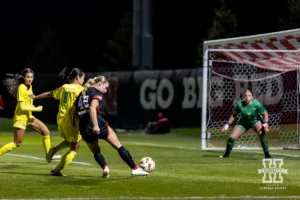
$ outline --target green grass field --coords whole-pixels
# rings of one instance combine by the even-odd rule
[[[300,199],[300,151],[284,151],[280,150],[274,151],[274,158],[282,158],[284,163],[282,167],[288,170],[288,174],[283,175],[283,184],[262,184],[263,175],[258,173],[258,169],[263,168],[262,161],[263,155],[262,151],[234,151],[230,159],[220,159],[219,156],[224,152],[216,151],[200,151],[200,129],[176,129],[172,133],[164,135],[145,135],[140,132],[117,134],[121,142],[130,152],[137,162],[144,156],[151,156],[156,161],[156,170],[148,177],[133,177],[129,168],[121,159],[116,151],[103,141],[100,141],[102,151],[111,170],[110,178],[105,179],[101,178],[102,171],[94,160],[85,143],[82,143],[79,153],[72,163],[62,172],[68,176],[62,177],[53,177],[49,175],[50,171],[58,162],[46,163],[41,137],[36,133],[29,132],[25,137],[21,147],[0,157],[0,199],[51,199],[63,198],[76,199],[143,199],[151,200],[166,199],[261,199],[265,198],[278,199]],[[10,121],[0,119],[0,146],[12,140],[12,131]],[[54,130],[51,139],[53,145],[61,141]],[[50,128],[55,130],[55,125]],[[61,150],[60,154],[66,152]]]

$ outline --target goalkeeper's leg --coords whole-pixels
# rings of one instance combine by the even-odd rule
[[[221,156],[219,157],[224,158],[228,158],[230,155],[231,151],[234,146],[235,140],[243,134],[246,130],[246,128],[241,125],[236,125],[232,130],[229,137],[227,141],[226,149],[225,153]]]
[[[261,122],[259,121],[258,121],[253,128],[255,132],[259,135],[262,148],[265,155],[265,158],[271,158],[271,154],[270,156],[268,146],[268,141],[266,133],[264,128],[263,127]]]

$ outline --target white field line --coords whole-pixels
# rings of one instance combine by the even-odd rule
[[[129,142],[129,144],[139,145],[146,146],[158,147],[165,148],[169,148],[182,149],[186,150],[201,151],[201,148],[196,148],[181,146],[176,146],[161,144],[150,143],[138,142]],[[271,155],[276,155],[290,157],[300,158],[300,155],[291,154],[275,153],[270,152]],[[262,149],[261,152],[253,151],[249,151],[245,150],[244,152],[254,153],[258,154],[262,154]],[[224,151],[223,149],[222,151]]]
[[[7,153],[3,155],[10,156],[19,157],[32,159],[37,160],[45,160],[45,158],[36,157],[34,156],[30,156],[18,154]],[[83,165],[87,165],[88,166],[92,165],[91,163],[81,162],[72,161],[73,164]],[[52,161],[58,162],[61,160],[53,160]]]
[[[0,199],[1,200],[119,200],[168,200],[188,200],[207,199],[287,199],[300,199],[300,196],[188,196],[184,197],[106,197],[100,198],[102,197],[96,198],[28,198],[4,199]]]

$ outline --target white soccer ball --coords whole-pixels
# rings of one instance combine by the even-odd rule
[[[141,168],[147,172],[151,172],[154,171],[155,167],[155,163],[153,159],[150,157],[145,157],[141,159],[139,165]]]

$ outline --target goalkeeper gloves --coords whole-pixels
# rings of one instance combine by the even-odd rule
[[[268,122],[266,121],[264,121],[263,124],[263,126],[266,132],[269,132]]]
[[[228,130],[229,126],[230,126],[229,122],[226,122],[225,124],[221,129],[222,132]]]

